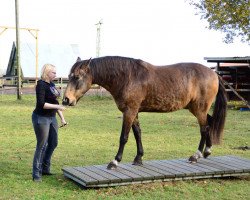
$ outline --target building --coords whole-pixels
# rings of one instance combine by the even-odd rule
[[[40,73],[41,69],[44,64],[49,63],[55,65],[57,69],[57,77],[64,78],[68,77],[68,74],[72,66],[80,55],[79,48],[78,44],[39,44],[38,51],[38,77],[40,77]],[[35,79],[36,77],[36,51],[35,53],[36,48],[35,44],[29,43],[20,43],[20,61],[21,71],[22,77],[28,79],[28,78]],[[8,64],[2,71],[7,71],[3,75],[7,77],[17,75],[16,52],[16,46],[13,41],[12,50],[11,48]]]

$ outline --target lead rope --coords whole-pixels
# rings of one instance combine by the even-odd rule
[[[21,160],[21,156],[19,154],[20,154],[20,150],[21,150],[26,147],[35,142],[36,140],[37,139],[33,140],[30,142],[21,147],[16,150],[18,154],[18,158]],[[59,128],[65,127],[65,126],[69,124],[67,123],[63,123],[65,124],[62,124]]]

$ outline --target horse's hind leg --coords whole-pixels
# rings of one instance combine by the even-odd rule
[[[197,117],[200,127],[200,131],[201,137],[197,152],[189,158],[189,161],[192,162],[197,162],[198,159],[204,156],[202,154],[205,144],[205,143],[209,143],[210,139],[207,138],[211,138],[209,136],[209,127],[207,123],[207,114],[200,113],[195,115]]]
[[[136,142],[137,146],[137,154],[133,162],[134,165],[142,165],[142,157],[144,153],[141,139],[141,131],[139,122],[138,117],[138,113],[132,125],[132,128]]]
[[[206,158],[211,154],[211,150],[212,144],[211,138],[209,130],[208,131],[208,132],[206,136],[206,147],[203,153],[204,158]],[[208,114],[207,116],[207,120],[208,126],[210,129],[212,122],[213,118]]]

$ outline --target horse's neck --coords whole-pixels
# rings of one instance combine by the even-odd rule
[[[104,75],[100,73],[96,72],[92,72],[92,84],[97,84],[102,87],[109,91],[111,90],[112,85],[112,81],[107,79],[107,77],[104,77]]]
[[[119,83],[115,83],[112,77],[112,75],[105,75],[99,72],[98,71],[96,68],[94,73],[92,70],[91,74],[92,72],[92,84],[97,84],[102,87],[106,89],[108,91],[114,96],[118,95],[116,94],[119,90],[116,89],[119,88]],[[94,66],[97,67],[99,66]]]

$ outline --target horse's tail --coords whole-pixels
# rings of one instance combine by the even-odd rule
[[[213,144],[220,144],[223,134],[223,132],[225,121],[227,109],[227,98],[226,91],[220,76],[218,76],[219,80],[219,87],[214,107],[212,118],[210,126],[210,136]]]

